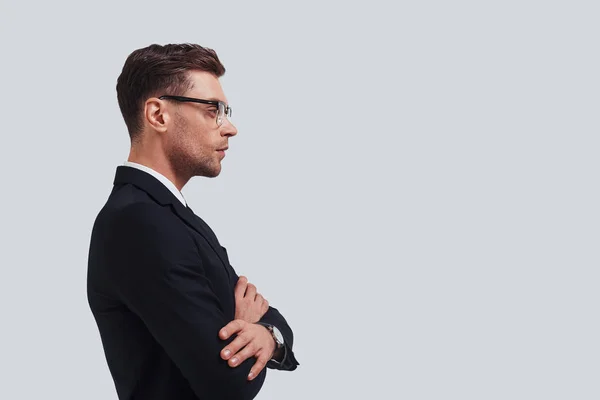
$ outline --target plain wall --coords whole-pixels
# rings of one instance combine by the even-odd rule
[[[116,167],[128,158],[129,140],[116,100],[115,83],[128,53],[152,43],[194,42],[215,49],[228,71],[222,80],[240,134],[233,138],[218,179],[195,178],[182,190],[190,205],[215,231],[239,274],[245,274],[288,320],[295,333],[295,352],[301,365],[294,373],[271,371],[258,399],[599,399],[599,277],[599,64],[597,3],[589,1],[257,2],[2,2],[0,7],[1,200],[0,358],[2,399],[117,399],[85,292],[88,245],[93,221],[109,195]]]

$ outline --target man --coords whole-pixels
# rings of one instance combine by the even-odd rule
[[[231,112],[219,81],[225,70],[214,51],[197,45],[154,45],[134,51],[127,59],[117,82],[118,102],[131,138],[131,148],[128,161],[117,169],[111,194],[94,223],[89,252],[87,294],[90,306],[98,326],[108,364],[119,398],[123,400],[250,399],[254,398],[264,382],[267,368],[293,371],[298,365],[292,350],[293,333],[283,316],[265,300],[245,277],[238,277],[229,262],[226,250],[206,223],[191,211],[180,191],[193,176],[217,177],[221,170],[221,162],[232,138],[238,132],[228,119]]]

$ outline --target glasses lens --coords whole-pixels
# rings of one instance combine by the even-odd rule
[[[225,106],[223,103],[219,103],[218,107],[217,120],[217,125],[220,126],[222,125],[224,116],[225,114]]]

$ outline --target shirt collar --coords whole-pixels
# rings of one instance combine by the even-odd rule
[[[151,175],[161,182],[164,186],[168,188],[179,201],[185,206],[188,206],[182,194],[172,182],[167,178],[163,175],[156,171],[144,165],[128,161],[127,161],[122,165],[138,169],[147,173]]]

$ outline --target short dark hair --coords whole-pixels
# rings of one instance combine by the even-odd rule
[[[195,44],[186,44],[161,45],[155,44],[133,51],[126,60],[116,86],[118,103],[130,136],[132,140],[142,131],[142,106],[146,99],[152,96],[159,96],[166,93],[173,95],[183,95],[192,85],[187,71],[196,70],[210,72],[218,78],[225,74],[225,69],[214,50]]]

